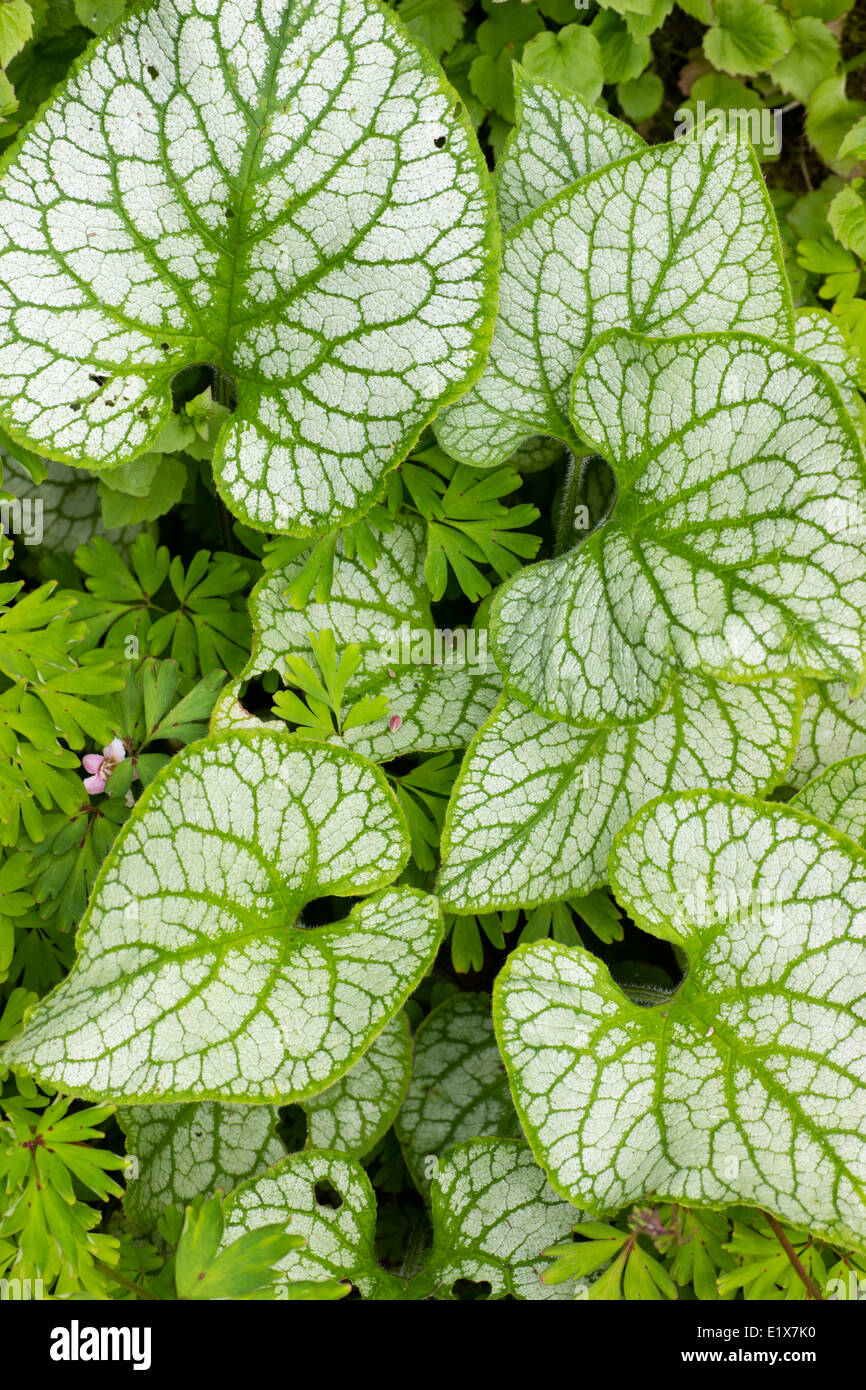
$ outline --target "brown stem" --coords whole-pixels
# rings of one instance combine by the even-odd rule
[[[806,1288],[809,1297],[815,1300],[824,1301],[824,1296],[819,1287],[803,1266],[779,1222],[770,1213],[764,1212],[764,1215],[768,1221],[775,1235],[785,1252],[791,1264]]]

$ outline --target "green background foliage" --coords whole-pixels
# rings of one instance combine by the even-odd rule
[[[170,422],[150,454],[97,475],[42,460],[0,434],[4,499],[45,503],[43,534],[4,541],[0,628],[0,1043],[18,1036],[25,1011],[66,978],[75,958],[75,934],[101,866],[142,793],[185,746],[237,719],[263,718],[304,738],[358,747],[382,766],[412,846],[400,885],[435,891],[446,812],[469,737],[490,716],[500,690],[496,670],[476,673],[446,720],[433,688],[411,703],[398,675],[370,670],[363,638],[339,606],[346,574],[393,562],[395,530],[411,529],[410,596],[418,626],[487,633],[492,592],[532,563],[563,551],[563,516],[578,495],[559,441],[534,439],[494,470],[456,461],[427,428],[364,516],[312,540],[265,535],[227,511],[213,478],[214,439],[229,411],[206,374],[186,383]],[[239,1144],[230,1118],[189,1103],[160,1118],[166,1132],[145,1142],[140,1112],[94,1104],[0,1065],[0,1275],[43,1279],[53,1297],[339,1299],[353,1286],[368,1297],[572,1297],[594,1300],[821,1299],[832,1281],[866,1278],[865,1254],[751,1205],[638,1200],[598,1221],[557,1198],[526,1151],[493,1033],[489,1002],[495,978],[512,951],[545,941],[603,963],[622,996],[642,1005],[666,1000],[678,986],[684,960],[676,945],[640,929],[595,873],[564,896],[444,895],[445,938],[432,970],[405,1004],[416,1055],[412,1081],[403,1016],[355,1067],[308,1105],[271,1105],[261,1135]],[[719,111],[747,125],[779,226],[784,266],[796,310],[828,310],[851,359],[849,408],[863,437],[866,337],[866,7],[831,0],[393,0],[391,7],[455,87],[492,170],[515,124],[514,64],[626,122],[650,147],[672,140],[689,121]],[[9,148],[89,43],[124,15],[126,0],[0,0],[0,153]],[[781,788],[763,767],[741,787],[783,799],[828,762],[866,751],[862,687],[805,685],[800,748]],[[542,1210],[534,1265],[516,1272],[488,1232],[470,1239],[452,1192],[464,1168],[472,1191],[496,1190],[504,1214],[530,1199]],[[305,1182],[325,1211],[330,1182],[350,1191],[362,1238],[336,1256],[325,1248],[313,1209],[306,1255],[285,1231],[286,1212],[297,1212]],[[264,664],[262,596],[274,582],[297,623],[278,660]],[[84,790],[81,756],[96,755],[114,739],[124,750],[99,791]],[[133,1186],[149,1142],[163,1165],[148,1187]],[[371,1142],[339,1149],[340,1115]],[[279,1191],[268,1191],[263,1167],[288,1154]],[[194,1156],[176,1182],[163,1154]],[[583,480],[585,495],[602,514],[604,485]],[[213,1194],[246,1178],[227,1204]],[[557,727],[531,714],[545,738]],[[144,1152],[125,1151],[130,1133]]]

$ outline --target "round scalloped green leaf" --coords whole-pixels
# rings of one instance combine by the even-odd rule
[[[794,786],[800,786],[834,763],[856,754],[866,753],[866,693],[855,694],[847,684],[832,682],[806,683],[799,741],[788,779]]]
[[[618,326],[660,335],[738,328],[789,341],[792,330],[792,313],[775,223],[755,156],[747,145],[698,139],[642,150],[580,180],[526,217],[504,237],[498,317],[486,369],[475,387],[440,415],[435,428],[441,445],[451,456],[482,467],[502,463],[527,436],[542,433],[576,443],[569,417],[569,385],[580,356],[597,333]]]
[[[0,189],[0,417],[13,438],[55,459],[104,468],[133,457],[150,447],[172,410],[171,381],[182,367],[207,363],[218,371],[237,407],[218,437],[213,468],[221,495],[238,517],[265,530],[311,534],[370,508],[386,471],[400,461],[427,421],[476,376],[488,345],[495,290],[496,224],[486,168],[460,102],[425,49],[376,0],[208,0],[154,0],[137,8],[89,49],[2,166]]]
[[[641,148],[646,144],[630,126],[588,104],[572,92],[530,73],[516,63],[514,67],[515,125],[506,142],[495,171],[496,196],[501,226],[507,229],[564,188],[589,173]]]
[[[409,1170],[417,1187],[426,1194],[443,1154],[456,1142],[487,1136],[515,1137],[521,1133],[493,1029],[489,996],[485,994],[459,994],[449,997],[426,1017],[416,1032],[414,1069],[409,1090],[394,1126]]]
[[[240,683],[272,669],[284,676],[289,672],[288,657],[294,654],[314,662],[310,631],[332,630],[339,652],[352,642],[361,649],[361,663],[346,688],[346,704],[365,696],[386,695],[388,711],[377,723],[359,725],[345,731],[340,742],[379,763],[414,752],[431,752],[465,747],[492,709],[501,691],[501,680],[492,658],[487,655],[486,632],[475,649],[447,660],[451,633],[440,631],[438,640],[444,660],[439,664],[403,663],[426,633],[433,657],[436,653],[429,592],[424,577],[426,526],[419,518],[398,518],[390,532],[374,532],[380,555],[374,569],[368,569],[357,554],[347,557],[342,536],[336,543],[330,597],[322,604],[311,599],[300,609],[293,608],[285,594],[306,563],[306,553],[264,575],[251,592],[250,607],[254,635],[251,660],[214,711],[214,727],[246,727],[250,719],[238,694]],[[390,638],[399,638],[400,661],[388,654]],[[395,715],[400,718],[397,728],[390,727]]]
[[[555,1188],[591,1211],[609,1211],[647,1195],[716,1208],[738,1202],[756,1206],[841,1245],[866,1248],[866,1007],[866,856],[853,842],[794,809],[716,791],[660,797],[637,814],[616,838],[610,864],[613,892],[641,929],[684,950],[689,971],[671,998],[651,1008],[627,1000],[602,963],[585,951],[546,941],[516,951],[495,985],[494,1020],[524,1128]]]
[[[201,1103],[125,1107],[118,1112],[118,1120],[127,1137],[128,1175],[124,1206],[130,1220],[140,1227],[152,1227],[169,1203],[186,1204],[198,1196],[230,1191],[284,1159],[287,1151],[275,1132],[279,1119],[278,1106]],[[300,1102],[308,1118],[307,1148],[330,1147],[346,1155],[364,1156],[391,1125],[407,1091],[412,1073],[412,1041],[405,1013],[395,1016],[350,1070],[329,1088]]]
[[[3,1059],[57,1086],[88,1097],[109,1095],[118,1103],[201,1100],[288,1102],[319,1092],[343,1075],[382,1030],[430,967],[443,930],[437,900],[409,887],[388,888],[408,859],[409,839],[402,815],[380,772],[354,754],[262,729],[208,739],[182,750],[145,791],[103,865],[79,930],[77,962],[67,979],[36,1005]],[[304,910],[313,899],[365,894],[343,921],[316,927],[305,925]]]
[[[247,1231],[269,1223],[284,1223],[290,1232],[305,1237],[304,1247],[287,1255],[279,1264],[289,1280],[332,1278],[350,1281],[366,1299],[394,1301],[452,1297],[453,1286],[459,1279],[490,1283],[492,1298],[510,1295],[522,1299],[561,1299],[573,1296],[566,1286],[547,1287],[539,1280],[548,1263],[541,1254],[547,1246],[570,1237],[576,1210],[553,1192],[522,1140],[482,1139],[454,1147],[442,1161],[432,1187],[433,1243],[426,1265],[414,1278],[403,1279],[382,1269],[374,1254],[376,1200],[366,1172],[357,1163],[324,1149],[291,1156],[270,1173],[238,1188],[227,1201],[224,1245]]]
[[[287,1150],[274,1132],[280,1116],[276,1107],[201,1102],[183,1105],[158,1105],[122,1108],[118,1112],[118,1121],[127,1138],[128,1178],[123,1204],[129,1220],[140,1229],[152,1228],[169,1204],[185,1205],[198,1196],[230,1191],[241,1182],[261,1173],[284,1158]]]
[[[809,814],[860,843],[866,842],[866,754],[859,754],[832,765],[813,779],[788,803]]]
[[[791,49],[793,37],[787,18],[773,5],[761,0],[713,0],[712,12],[713,24],[704,37],[704,53],[716,69],[736,75],[754,76],[784,59]]]
[[[608,854],[615,834],[638,808],[660,793],[706,785],[759,795],[782,781],[791,759],[798,729],[801,695],[795,684],[739,685],[689,677],[676,682],[661,712],[638,724],[594,731],[562,721],[551,721],[506,696],[471,745],[453,790],[442,837],[442,864],[436,891],[447,909],[460,913],[531,905],[588,893],[606,883]]]
[[[786,347],[741,333],[694,335],[659,341],[615,329],[593,342],[574,377],[572,410],[576,426],[617,473],[618,495],[611,519],[576,549],[557,559],[525,568],[498,591],[491,622],[493,649],[508,690],[550,714],[590,725],[633,721],[653,713],[676,669],[741,680],[792,674],[854,678],[862,671],[866,601],[866,535],[839,527],[840,516],[866,510],[866,465],[856,431],[826,373]]]

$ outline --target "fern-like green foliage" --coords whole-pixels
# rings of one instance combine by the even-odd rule
[[[81,781],[75,770],[86,739],[105,743],[114,735],[110,719],[93,698],[122,685],[115,657],[108,652],[87,650],[89,634],[86,618],[78,616],[76,596],[57,593],[50,583],[23,594],[20,582],[0,584],[0,745],[0,843],[13,844],[22,828],[35,841],[45,834],[45,813],[57,806],[66,816],[73,814],[83,799]]]

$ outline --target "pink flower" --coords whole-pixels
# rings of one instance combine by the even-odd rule
[[[85,755],[81,760],[83,768],[91,775],[85,778],[83,784],[86,791],[91,795],[104,792],[108,778],[117,764],[125,759],[126,751],[120,739],[114,738],[103,750],[102,755],[93,753]]]

